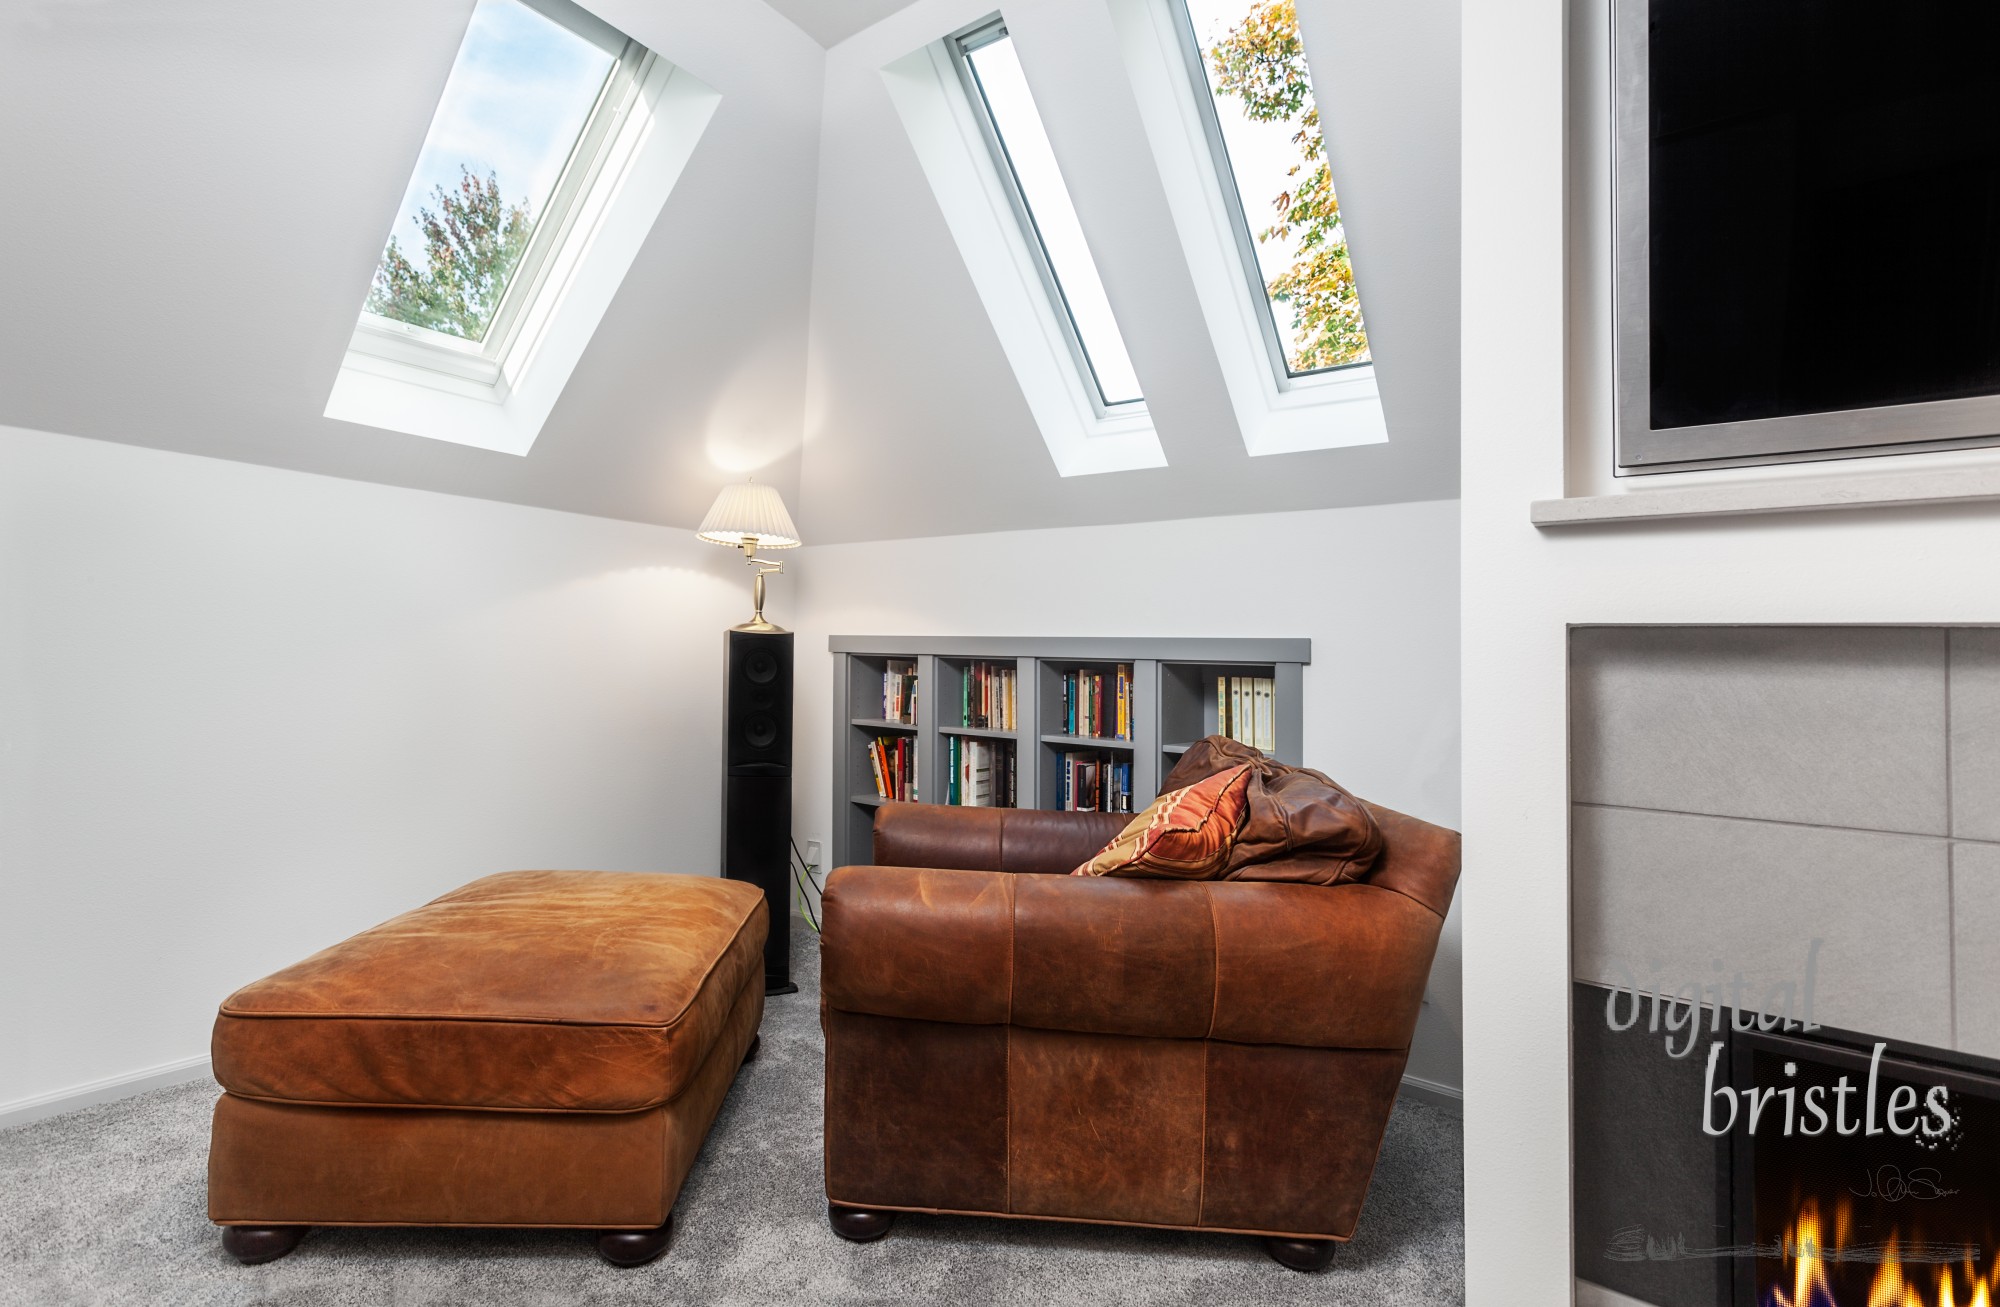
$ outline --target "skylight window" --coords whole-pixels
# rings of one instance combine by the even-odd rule
[[[568,0],[478,0],[371,281],[325,410],[330,418],[519,455],[529,451],[720,102],[716,91]]]
[[[1180,0],[1186,55],[1194,75],[1211,151],[1226,194],[1234,198],[1232,221],[1244,267],[1266,311],[1267,342],[1287,378],[1369,362],[1371,354],[1293,0]]]
[[[1078,362],[1104,408],[1142,403],[1143,395],[1069,193],[1004,23],[997,20],[955,38],[955,49],[973,100],[1031,246],[1038,252],[1042,275],[1064,323]]]
[[[384,326],[503,348],[524,296],[508,294],[517,285],[531,285],[594,163],[594,153],[628,98],[645,50],[567,0],[478,0],[370,289],[363,314]]]

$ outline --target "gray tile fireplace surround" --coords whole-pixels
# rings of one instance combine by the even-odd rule
[[[1697,1128],[1710,1027],[1677,1059],[1643,1020],[1622,1033],[1607,1028],[1606,987],[1630,982],[1668,994],[1744,975],[1746,1009],[1787,982],[1802,989],[1808,956],[1814,957],[1814,1020],[1827,1028],[2000,1059],[2000,635],[2000,630],[1959,628],[1598,627],[1571,632],[1574,1215],[1579,1307],[1726,1307],[1737,1300],[1725,1263],[1706,1260],[1623,1260],[1612,1249],[1634,1227],[1711,1247],[1735,1243],[1729,1150]]]
[[[1628,627],[1576,629],[1571,636],[1574,970],[1577,981],[1613,986],[1630,973],[1645,989],[1742,975],[1755,996],[1788,979],[1801,985],[1812,941],[1818,939],[1814,1019],[1822,1025],[2000,1058],[2000,831],[2000,630],[1982,628]]]

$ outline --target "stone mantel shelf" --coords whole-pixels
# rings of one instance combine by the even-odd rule
[[[2000,501],[2000,466],[1962,468],[1704,485],[1641,490],[1621,494],[1581,496],[1533,501],[1530,506],[1531,523],[1544,528],[1736,515],[1991,501]]]

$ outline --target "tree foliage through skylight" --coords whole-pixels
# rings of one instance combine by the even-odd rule
[[[368,312],[474,341],[482,339],[529,238],[532,224],[526,206],[504,202],[494,173],[481,180],[465,169],[454,192],[436,186],[433,197],[436,208],[421,207],[413,221],[423,236],[422,267],[412,261],[392,235],[376,274],[366,306]]]
[[[1364,362],[1371,357],[1339,206],[1333,184],[1293,0],[1187,0],[1202,49],[1240,201],[1251,224],[1266,290],[1274,306],[1285,305],[1292,319],[1290,333],[1281,330],[1289,370],[1299,372]],[[1258,213],[1270,216],[1260,227]]]
[[[519,0],[478,0],[364,306],[369,313],[473,341],[482,340],[587,123],[615,61],[608,52]]]

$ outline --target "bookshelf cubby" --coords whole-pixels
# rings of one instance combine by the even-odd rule
[[[1267,751],[1284,762],[1303,762],[1303,667],[1311,661],[1311,642],[1307,639],[910,637],[834,636],[828,644],[835,661],[832,866],[871,861],[874,812],[891,799],[878,794],[870,754],[877,739],[906,739],[918,801],[943,803],[952,793],[953,750],[977,746],[991,773],[1011,754],[1015,794],[1021,806],[1060,809],[1070,754],[1109,764],[1099,781],[1122,766],[1129,775],[1131,810],[1143,809],[1189,744],[1218,729],[1217,679],[1248,678],[1268,684]],[[1084,676],[1103,678],[1107,712],[1101,732],[1065,711],[1065,681]],[[885,718],[884,675],[906,663],[916,669],[912,722]],[[1011,695],[977,697],[989,711],[967,722],[968,676],[1012,673]],[[1119,729],[1114,697],[1120,668],[1130,682],[1124,730]],[[1011,720],[994,708],[1011,705]]]

